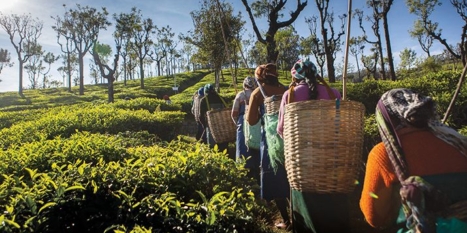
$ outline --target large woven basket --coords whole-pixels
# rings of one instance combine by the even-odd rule
[[[267,97],[264,99],[265,111],[268,114],[275,113],[279,111],[280,107],[281,100],[282,98],[282,94],[280,95],[274,95]]]
[[[363,103],[352,101],[342,101],[337,105],[335,100],[310,100],[291,103],[286,105],[284,121],[284,139],[285,165],[290,186],[296,190],[311,193],[348,193],[353,191],[358,177],[362,159],[364,115],[365,109]]]
[[[225,109],[214,110],[208,111],[206,114],[207,120],[209,127],[211,133],[216,143],[233,142],[236,140],[236,126],[233,122],[231,118],[231,108],[223,108]]]

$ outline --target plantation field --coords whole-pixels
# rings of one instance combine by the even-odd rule
[[[243,164],[233,161],[235,144],[230,143],[228,151],[220,151],[195,141],[193,129],[195,124],[191,111],[191,96],[199,88],[208,83],[214,83],[214,74],[207,69],[168,77],[153,77],[145,79],[145,89],[140,88],[140,80],[129,80],[126,84],[115,82],[115,103],[107,103],[107,85],[86,85],[84,95],[78,95],[78,87],[73,87],[71,93],[64,88],[25,90],[22,97],[14,92],[0,93],[0,186],[1,232],[286,232],[273,227],[278,213],[273,205],[268,205],[258,199],[258,185],[247,177]],[[440,116],[446,111],[460,75],[460,71],[441,71],[436,73],[418,74],[396,81],[366,80],[360,83],[348,83],[346,87],[347,99],[361,102],[366,106],[365,141],[360,170],[361,174],[349,203],[351,211],[352,227],[348,232],[377,232],[365,223],[358,206],[366,159],[369,150],[380,141],[374,118],[374,109],[381,94],[390,89],[398,87],[408,87],[434,97],[437,101]],[[254,73],[252,69],[239,69],[236,85],[232,84],[232,73],[224,69],[220,84],[220,95],[231,104],[237,92],[241,90],[243,78]],[[467,91],[464,86],[447,122],[462,133],[467,134]],[[282,71],[280,81],[285,85],[290,84],[290,74]],[[167,105],[162,98],[165,94],[170,96],[172,103]],[[329,84],[342,92],[341,83]],[[178,92],[171,90],[175,80],[178,86]]]

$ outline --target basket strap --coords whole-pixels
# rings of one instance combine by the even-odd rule
[[[290,85],[288,98],[288,102],[286,103],[292,103],[294,100],[294,89],[295,85]]]
[[[219,97],[223,103],[225,108],[227,108],[227,105],[224,99],[219,95]]]
[[[207,109],[208,111],[212,109],[210,109],[209,98],[208,100],[207,96],[205,96],[207,105]]]
[[[327,83],[321,76],[317,75],[317,79],[321,82],[322,82],[324,86],[325,86],[329,96],[332,100],[336,99],[336,96],[330,87]]]
[[[262,92],[263,98],[264,98],[268,97],[265,92],[260,82],[256,79],[255,79],[257,83],[259,88],[260,88],[261,94]]]
[[[334,100],[336,99],[336,95],[335,94],[325,80],[320,76],[317,76],[318,80],[325,86],[328,94],[330,98],[330,99]],[[294,87],[297,85],[293,84],[295,85],[290,85],[289,91],[288,102],[288,103],[292,103],[294,99]],[[337,101],[336,104],[336,108],[338,109],[340,105],[340,101]]]
[[[245,105],[249,105],[249,99],[248,101],[247,96],[244,89],[242,92],[242,93],[244,97],[244,101]]]

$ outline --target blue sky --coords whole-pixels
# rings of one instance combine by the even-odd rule
[[[66,3],[68,7],[73,7],[77,4],[86,5],[97,8],[106,7],[110,15],[116,13],[129,12],[133,6],[141,10],[143,17],[151,17],[155,24],[161,27],[169,25],[176,34],[185,33],[193,28],[190,12],[194,10],[199,10],[199,0],[115,0],[111,1],[97,0],[4,0],[0,6],[0,11],[3,15],[30,13],[33,17],[37,17],[45,23],[39,42],[46,52],[52,52],[57,55],[60,53],[60,48],[56,42],[56,35],[51,27],[54,23],[50,16],[62,16],[66,10],[62,6]],[[395,0],[388,17],[389,21],[392,49],[397,66],[400,51],[406,48],[414,49],[418,56],[425,56],[417,41],[409,36],[408,30],[412,27],[415,16],[410,14],[403,0]],[[433,21],[438,22],[444,36],[449,43],[456,44],[460,39],[461,29],[463,21],[448,1],[442,1],[443,5],[437,8],[433,14]],[[0,48],[8,49],[15,64],[13,67],[5,67],[0,75],[0,92],[18,91],[18,70],[16,53],[4,30],[0,27]],[[306,36],[310,33],[303,18],[318,14],[314,0],[308,0],[308,5],[293,25],[301,36]],[[251,24],[244,7],[240,0],[224,0],[233,4],[235,12],[241,12],[246,22],[247,33],[252,33]],[[348,13],[348,0],[331,0],[330,7],[336,14]],[[352,19],[350,35],[357,36],[362,34],[356,19]],[[364,7],[365,0],[353,0],[352,9],[361,8],[366,14],[370,11]],[[111,43],[111,29],[100,34],[100,41]],[[61,61],[57,61],[52,67],[52,79],[61,80],[60,75],[56,71]],[[438,42],[434,42],[431,51],[432,55],[440,53],[444,49]],[[267,29],[266,19],[261,19],[256,22],[262,31]],[[289,0],[287,4],[288,9],[293,9],[296,5],[296,1]],[[29,85],[29,80],[25,72],[23,78],[24,87]],[[349,64],[356,59],[349,56]],[[91,80],[85,80],[87,85]],[[343,60],[338,58],[337,63]],[[367,32],[372,31],[367,27]],[[343,57],[343,54],[337,56]]]

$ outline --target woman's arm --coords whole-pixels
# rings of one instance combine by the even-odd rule
[[[231,112],[231,117],[235,125],[236,123],[237,125],[238,114],[239,116],[240,100],[240,93],[238,93],[235,98],[233,104]]]
[[[259,90],[257,89],[251,94],[249,102],[249,108],[246,114],[246,119],[249,125],[255,125],[259,120],[259,114],[260,116],[259,109],[260,101],[258,97],[260,94],[258,96]]]
[[[386,227],[392,224],[395,224],[400,207],[400,197],[398,193],[398,190],[394,184],[397,180],[387,154],[383,143],[379,143],[373,148],[369,154],[366,166],[366,170],[360,202],[360,207],[365,218],[370,225],[374,227]]]

